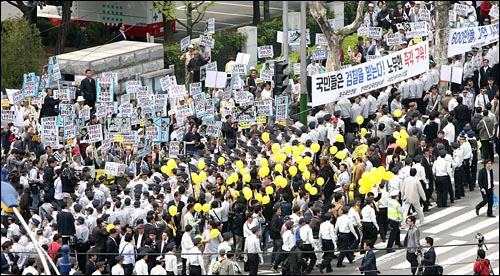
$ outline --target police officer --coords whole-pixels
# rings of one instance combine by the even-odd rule
[[[394,243],[401,248],[400,235],[400,228],[399,228],[403,214],[403,208],[399,202],[399,190],[392,190],[390,194],[391,198],[389,199],[387,204],[388,206],[387,208],[389,225],[391,226],[391,231],[387,245],[387,253],[396,251],[392,247]]]

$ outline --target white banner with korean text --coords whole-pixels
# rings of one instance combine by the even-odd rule
[[[448,51],[447,56],[449,57],[469,51],[474,47],[479,47],[499,41],[499,23],[490,25],[469,28],[455,29],[450,29],[449,37],[448,42]]]
[[[312,105],[316,106],[338,101],[342,99],[352,97],[384,87],[427,71],[429,67],[429,49],[428,42],[426,41],[380,58],[334,72],[329,72],[313,76],[312,81]]]

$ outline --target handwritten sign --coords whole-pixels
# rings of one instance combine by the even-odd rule
[[[316,37],[315,42],[316,40],[316,45],[321,46],[327,46],[328,44],[328,40],[327,40],[325,35],[322,33],[316,33]]]
[[[23,94],[22,90],[12,89],[6,89],[7,94],[10,104],[15,105],[15,104],[23,101]]]
[[[127,94],[138,93],[139,89],[142,85],[141,86],[141,81],[127,81],[126,84],[126,92]]]
[[[160,83],[162,91],[167,91],[172,84],[172,80],[170,76],[166,76],[160,79]]]
[[[183,51],[190,45],[191,41],[191,37],[190,36],[186,36],[188,37],[185,37],[181,40],[180,45],[181,51]]]
[[[171,85],[169,92],[169,96],[172,98],[180,98],[185,97],[187,93],[184,85],[173,85],[172,87]]]
[[[275,100],[276,117],[276,121],[287,120],[288,118],[288,107],[289,105],[288,100],[288,96],[277,96]]]
[[[315,60],[323,60],[327,59],[327,52],[328,52],[326,48],[321,48],[314,50],[312,53],[312,59]]]
[[[401,34],[400,33],[397,33],[393,34],[387,34],[386,39],[386,44],[389,46],[397,46],[401,44],[402,40]]]
[[[293,65],[293,69],[294,75],[300,75],[301,66],[300,63],[294,63]]]
[[[112,162],[106,162],[105,164],[104,173],[109,175],[118,176],[120,175],[120,168],[121,164],[120,163]]]
[[[264,45],[266,46],[262,46],[258,47],[258,58],[273,58],[274,56],[273,48],[272,45]]]
[[[6,110],[2,109],[1,112],[1,118],[2,122],[11,123],[9,122],[14,122],[15,116],[15,111],[13,110]]]
[[[215,34],[215,18],[208,18],[206,24],[206,28],[205,33],[208,34]]]
[[[213,48],[215,43],[215,39],[213,39],[205,35],[200,35],[199,40],[199,45],[202,46],[206,46],[212,48]]]
[[[468,7],[467,5],[455,3],[454,6],[454,11],[455,11],[457,15],[462,16],[467,16],[468,12]]]
[[[369,27],[368,30],[368,35],[367,33],[368,38],[370,38],[381,39],[382,37],[383,28],[379,27]]]

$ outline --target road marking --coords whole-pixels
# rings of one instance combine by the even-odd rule
[[[217,2],[217,5],[229,5],[234,6],[245,7],[252,8],[253,10],[253,5],[234,4],[234,3],[223,2],[221,1],[222,2]],[[270,7],[268,8],[271,10],[282,10],[282,8]]]
[[[436,226],[429,229],[423,231],[423,232],[435,234],[442,232],[445,230],[476,217],[475,210],[473,210],[452,219],[448,221],[442,223]]]
[[[241,14],[236,14],[220,12],[210,11],[207,10],[206,13],[218,14],[220,15],[237,16],[244,17],[253,18],[253,15]]]
[[[445,244],[450,246],[444,247],[435,248],[436,254],[438,257],[439,259],[439,255],[449,251],[453,250],[458,246],[451,246],[454,245],[459,245],[467,243],[465,242],[467,241],[457,240],[453,240]],[[409,269],[411,265],[410,264],[409,262],[403,262],[391,268],[394,269]]]
[[[439,219],[453,213],[462,209],[466,207],[450,206],[452,207],[448,207],[428,216],[424,216],[424,220],[425,222],[424,226],[429,224],[429,223]]]
[[[399,257],[399,255],[406,255],[406,249],[404,248],[400,249],[396,249],[397,251],[392,253],[388,253],[380,257],[377,257],[377,264],[381,264],[390,261]],[[441,240],[439,239],[441,238],[438,237],[434,238],[434,242]],[[425,239],[421,239],[420,241],[421,245],[423,243],[425,243]],[[401,235],[403,241],[405,235]],[[383,251],[385,250],[381,250],[379,251]]]
[[[457,261],[465,259],[466,260],[470,260],[470,263],[462,266],[459,268],[449,273],[446,273],[446,275],[464,275],[468,274],[472,272],[474,263],[473,262],[475,259],[477,252],[477,248],[473,248],[455,257],[456,256],[451,256],[449,259],[452,266]],[[495,253],[491,254],[493,253],[489,251],[487,253],[492,256],[494,257]],[[497,245],[491,245],[490,249],[496,246]],[[498,250],[496,253],[497,257],[498,255]],[[450,266],[450,265],[445,265],[444,267]]]
[[[474,235],[480,230],[484,229],[489,226],[494,224],[498,223],[498,220],[489,218],[487,218],[486,221],[482,221],[473,225],[470,227],[463,229],[462,230],[455,233],[452,233],[453,236],[462,237],[469,235]]]

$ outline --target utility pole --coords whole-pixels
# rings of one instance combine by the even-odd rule
[[[306,38],[306,7],[307,1],[301,1],[300,24],[300,33],[301,31],[300,40],[300,76],[301,80],[300,89],[301,89],[300,94],[300,122],[305,125],[307,125],[307,112],[304,112],[308,109],[307,103],[308,101],[307,84],[306,66],[307,66],[306,60],[307,56],[306,43],[307,43]],[[283,34],[283,42],[286,43],[288,42],[284,40],[289,36]]]
[[[287,42],[285,42],[285,38],[289,37],[288,36],[288,1],[283,1],[283,19],[282,17],[283,25],[283,36],[282,34],[283,41],[282,45],[283,49],[283,55],[282,55],[286,61],[288,61],[289,47]]]

